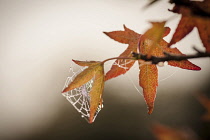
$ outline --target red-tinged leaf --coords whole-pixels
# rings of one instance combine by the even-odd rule
[[[103,65],[99,65],[95,70],[95,75],[94,79],[95,79],[91,90],[89,94],[90,94],[90,114],[89,121],[91,124],[94,120],[94,118],[96,111],[97,110],[99,105],[101,105],[102,99],[102,95],[104,87],[104,70]]]
[[[157,140],[196,140],[197,138],[197,137],[193,131],[188,129],[182,130],[173,128],[160,124],[157,123],[152,126],[152,131]]]
[[[167,36],[170,32],[172,30],[168,27],[164,27],[164,32],[163,37]]]
[[[129,45],[125,51],[121,54],[120,55],[119,57],[123,58],[124,57],[128,57],[132,58],[132,52],[137,52],[138,42],[139,38],[141,35],[135,32],[128,28],[124,25],[124,30],[126,31],[121,31],[105,32],[105,34],[109,36],[111,38],[118,42],[123,43],[129,44]],[[133,65],[135,61],[134,60],[122,59],[117,59],[112,66],[110,70],[106,73],[105,80],[109,80],[110,79],[126,73]]]
[[[158,83],[158,71],[156,65],[145,64],[145,65],[140,66],[139,83],[139,85],[143,88],[143,92],[144,98],[147,104],[148,108],[148,114],[151,114],[153,110],[154,106],[154,102],[155,100],[156,94]]]
[[[177,28],[168,46],[170,46],[173,44],[174,44],[182,39],[188,34],[191,32],[194,27],[197,27],[199,34],[203,44],[206,49],[207,52],[210,52],[210,30],[209,26],[210,24],[210,20],[209,16],[205,16],[210,14],[210,4],[209,0],[206,0],[202,2],[198,2],[188,1],[188,5],[192,5],[193,6],[189,6],[175,5],[174,8],[170,11],[177,13],[182,14],[182,16]],[[203,14],[198,14],[199,12]]]
[[[163,57],[165,52],[179,55],[183,55],[182,54],[177,48],[171,49],[173,48],[168,48],[168,43],[162,39],[165,36],[170,33],[170,28],[166,27],[164,27],[165,23],[165,21],[161,22],[152,22],[152,27],[141,36],[140,35],[125,27],[125,31],[117,31],[106,33],[108,36],[117,41],[123,43],[128,43],[129,47],[119,56],[122,57],[127,57],[132,58],[132,57],[131,53],[139,51],[141,54],[159,57]],[[139,60],[140,69],[139,80],[139,84],[143,89],[143,91],[144,97],[148,107],[148,113],[151,114],[153,110],[154,106],[155,96],[156,98],[156,92],[158,84],[158,73],[156,65],[142,64],[144,60]],[[134,62],[133,60],[123,60],[120,59],[115,61],[111,68],[107,73],[105,77],[105,80],[107,80],[118,76],[127,72],[132,66]],[[200,70],[200,67],[197,66],[186,60],[180,62],[176,61],[171,61],[170,60],[169,65],[192,70]],[[126,67],[122,68],[125,62],[127,63]],[[132,35],[131,33],[129,34],[128,32],[132,32]]]
[[[99,61],[82,61],[76,60],[72,60],[73,62],[81,66],[89,66],[94,65],[100,63]]]
[[[112,66],[110,70],[106,73],[105,80],[109,80],[110,79],[126,73],[133,65],[135,62],[135,60],[129,60],[121,59],[117,59]],[[132,52],[136,52],[136,44],[130,44],[129,47],[118,57],[132,57]]]
[[[116,41],[121,42],[119,43],[130,44],[128,43],[132,41],[137,39],[135,38],[139,38],[140,35],[132,30],[131,30],[124,25],[124,30],[126,31],[119,31],[107,32],[103,32],[112,39],[114,39]]]
[[[65,88],[62,93],[67,92],[71,90],[81,86],[89,81],[93,78],[96,71],[97,67],[99,67],[100,63],[94,65],[92,65],[87,68],[75,77],[75,79],[68,85],[69,86]]]
[[[196,21],[196,26],[197,26],[200,37],[202,42],[205,47],[207,52],[210,52],[210,26],[209,28],[210,24],[210,17],[209,19],[197,17],[195,23]],[[210,7],[209,8],[210,10]]]
[[[183,16],[180,21],[177,28],[176,29],[175,33],[174,33],[172,38],[169,44],[169,46],[173,45],[174,44],[182,39],[193,30],[194,26],[194,20],[190,18],[187,16]]]
[[[206,107],[207,112],[202,116],[202,120],[206,121],[210,121],[210,99],[204,95],[201,95],[197,96],[197,97],[199,101],[203,106],[205,109]]]
[[[202,69],[198,66],[194,64],[187,60],[183,60],[181,61],[168,61],[168,65],[175,66],[173,67],[178,67],[183,69],[194,70],[200,70]],[[164,52],[165,52],[176,55],[185,55],[183,54],[176,48],[168,48],[167,45],[168,43],[166,41],[162,40],[160,43],[160,44],[162,47]]]

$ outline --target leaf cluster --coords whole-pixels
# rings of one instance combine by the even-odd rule
[[[98,106],[102,105],[102,95],[104,87],[104,82],[111,79],[119,76],[126,73],[134,64],[136,61],[139,65],[139,84],[143,89],[143,93],[145,101],[148,107],[148,114],[151,114],[154,108],[154,103],[155,101],[158,83],[158,72],[157,65],[161,62],[167,61],[170,66],[178,67],[183,69],[194,70],[201,70],[201,68],[187,60],[191,58],[206,57],[210,57],[210,31],[209,27],[210,23],[210,15],[209,17],[210,9],[210,5],[209,0],[206,0],[202,2],[194,2],[187,0],[170,0],[170,3],[175,3],[174,8],[170,11],[181,15],[181,19],[172,38],[168,44],[163,38],[170,33],[170,28],[165,26],[167,21],[157,22],[151,22],[151,27],[144,34],[140,34],[128,28],[124,24],[124,30],[120,31],[104,32],[107,36],[116,41],[124,44],[128,44],[128,47],[117,57],[107,59],[103,61],[84,61],[72,60],[77,64],[81,66],[86,66],[87,68],[75,77],[74,81],[70,83],[68,87],[63,90],[63,92],[67,92],[83,85],[93,78],[94,82],[93,86],[89,94],[90,98],[90,113],[89,122],[92,123],[95,114]],[[206,48],[206,52],[197,51],[197,54],[188,56],[182,53],[176,48],[170,48],[170,46],[180,41],[188,34],[192,31],[195,26],[197,28],[204,47]],[[108,61],[116,59],[109,71],[105,75],[104,70],[104,63]],[[158,0],[154,0],[147,5],[150,6]]]

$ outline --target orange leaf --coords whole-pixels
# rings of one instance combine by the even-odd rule
[[[135,60],[129,60],[121,59],[117,59],[112,66],[110,70],[106,73],[105,80],[109,80],[110,79],[126,73],[133,65],[135,62]],[[119,57],[132,57],[132,52],[136,52],[136,46],[133,44],[131,44]]]
[[[115,40],[122,43],[126,43],[129,44],[128,48],[119,56],[122,57],[127,57],[132,58],[132,52],[137,52],[137,50],[142,54],[159,57],[163,57],[165,52],[179,55],[183,55],[182,54],[177,48],[171,49],[173,48],[168,48],[168,43],[162,39],[165,36],[170,33],[170,28],[166,27],[164,27],[165,23],[165,21],[161,22],[150,22],[152,23],[152,27],[145,32],[142,36],[140,34],[136,33],[133,31],[124,26],[125,30],[126,31],[120,31],[106,32],[106,35]],[[140,69],[139,80],[139,84],[143,89],[143,91],[144,97],[148,107],[148,113],[151,114],[153,110],[154,106],[155,96],[156,98],[156,92],[158,84],[158,73],[156,65],[148,64],[142,64],[142,60],[139,60]],[[126,60],[120,59],[115,61],[111,68],[107,73],[105,77],[105,80],[107,80],[118,76],[125,73],[133,66],[134,62],[133,60]],[[168,61],[169,65],[182,68],[184,69],[195,70],[200,70],[200,67],[197,66],[187,60],[182,60],[184,61]]]
[[[87,68],[75,77],[75,79],[64,89],[62,93],[67,92],[73,89],[80,87],[92,79],[94,79],[94,82],[91,89],[89,94],[90,98],[90,112],[89,121],[91,124],[94,120],[95,115],[98,108],[102,103],[102,95],[104,87],[104,63],[100,62],[93,61],[87,62],[89,61],[82,61],[72,60],[76,63],[83,66],[90,66]]]
[[[105,34],[116,41],[121,42],[119,43],[129,44],[129,43],[134,41],[139,38],[139,34],[135,32],[132,30],[131,30],[124,25],[124,30],[126,31],[118,31],[108,32],[104,32]]]
[[[69,86],[65,88],[62,93],[67,92],[71,90],[81,86],[83,85],[92,79],[95,73],[95,69],[96,69],[98,65],[95,65],[91,66],[87,68],[75,77],[75,79],[68,85]]]
[[[89,66],[94,65],[100,63],[99,61],[82,61],[76,60],[72,60],[73,62],[81,66]]]
[[[108,36],[116,41],[121,42],[119,43],[124,43],[129,44],[129,45],[125,51],[121,54],[120,55],[119,57],[128,57],[132,58],[132,52],[137,52],[138,41],[140,36],[141,35],[131,30],[124,25],[124,30],[126,31],[122,31],[104,32],[107,36]],[[133,60],[132,60],[119,59],[115,61],[110,70],[106,73],[105,80],[109,80],[110,79],[126,73],[133,65],[135,61]]]
[[[208,14],[210,7],[210,5],[208,0],[206,0],[202,2],[189,2],[189,4],[195,5],[191,7],[190,6],[188,7],[179,5],[175,5],[173,9],[170,11],[177,13],[182,14],[182,16],[177,28],[168,46],[170,46],[173,44],[174,44],[182,39],[193,30],[194,27],[197,27],[201,40],[207,52],[210,52],[210,27],[209,29],[210,22],[210,18],[208,17],[202,17],[195,14],[194,13],[194,12],[196,8],[194,6],[200,7],[202,10],[207,12]]]
[[[102,100],[102,95],[104,87],[104,72],[103,65],[99,65],[95,70],[95,75],[94,79],[95,79],[91,90],[89,94],[90,94],[90,114],[89,121],[91,124],[94,120],[94,117],[97,109],[100,104],[101,106]]]
[[[189,131],[189,130],[188,128],[185,132],[185,130],[181,130],[173,128],[160,124],[157,123],[152,126],[152,131],[153,133],[157,139],[158,140],[195,140],[197,139],[195,133],[193,131]]]
[[[143,89],[144,98],[147,104],[148,108],[148,114],[151,114],[153,110],[154,106],[155,96],[156,98],[156,92],[158,84],[158,71],[156,65],[146,64],[141,66],[140,66],[139,83],[139,84]]]

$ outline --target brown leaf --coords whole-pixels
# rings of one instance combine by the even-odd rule
[[[206,9],[210,9],[210,6],[209,1],[205,0],[207,1],[201,2],[188,2],[188,5],[193,5],[192,7],[188,7],[180,5],[175,5],[173,9],[170,11],[177,13],[182,14],[182,16],[177,28],[168,46],[170,46],[174,44],[182,39],[193,30],[194,27],[197,27],[201,40],[207,52],[210,52],[210,27],[209,29],[210,22],[210,18],[207,16],[200,16],[194,13],[196,8],[193,6],[196,6],[197,8]],[[208,10],[207,13],[209,12]]]
[[[210,121],[210,99],[204,95],[201,95],[197,96],[197,98],[201,104],[202,104],[205,109],[206,107],[207,112],[202,116],[202,120],[209,121]]]

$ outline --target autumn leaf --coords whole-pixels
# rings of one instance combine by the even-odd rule
[[[158,84],[158,71],[156,65],[146,64],[144,66],[143,64],[140,68],[139,81],[139,85],[144,88],[143,89],[144,98],[147,104],[148,108],[148,114],[151,114],[153,110],[154,106],[154,102],[156,95],[157,88]]]
[[[190,129],[188,130],[184,129],[186,130],[177,129],[173,128],[157,123],[152,125],[152,131],[157,140],[196,140],[197,138],[196,134],[191,130]]]
[[[197,98],[201,104],[202,104],[205,109],[206,107],[207,112],[202,116],[202,120],[209,121],[210,121],[210,99],[204,95],[198,95]]]
[[[71,60],[78,65],[83,66],[89,66],[94,65],[100,63],[100,61],[83,61],[75,60]]]
[[[124,31],[118,31],[108,32],[104,32],[105,34],[116,41],[121,42],[119,43],[129,44],[129,45],[125,51],[121,54],[120,55],[119,57],[123,58],[124,57],[132,57],[132,52],[137,52],[138,41],[140,36],[141,35],[131,30],[124,25]],[[126,73],[133,65],[135,61],[136,60],[129,60],[121,59],[117,59],[112,66],[110,70],[106,73],[105,80],[109,80],[110,79]]]
[[[95,115],[95,113],[99,105],[102,105],[102,95],[104,87],[104,71],[103,66],[99,65],[95,70],[95,75],[94,79],[95,77],[94,83],[91,90],[89,94],[90,94],[90,115],[89,122],[92,123]]]
[[[169,29],[164,27],[165,23],[165,21],[162,22],[152,22],[152,27],[145,32],[142,36],[140,40],[140,53],[146,55],[159,57],[163,57],[165,52],[172,54],[182,55],[182,53],[176,48],[168,48],[167,45],[168,45],[166,41],[162,39],[167,34],[171,31]],[[156,65],[150,64],[149,66],[148,64],[141,66],[141,60],[139,60],[140,69],[139,80],[139,84],[143,89],[143,91],[144,97],[148,107],[148,114],[151,114],[153,110],[154,106],[154,102],[155,100],[158,83],[158,71]],[[200,67],[197,66],[193,64],[189,61],[188,60],[184,60],[182,61],[168,61],[168,64],[172,66],[179,67],[184,69],[195,70],[200,70]]]
[[[208,16],[199,16],[197,9],[200,9],[199,13],[200,12],[204,11],[208,14],[210,13],[209,8],[210,10],[210,4],[209,0],[205,0],[202,2],[196,2],[188,1],[187,4],[184,5],[176,4],[172,10],[169,11],[171,11],[182,15],[180,21],[172,38],[168,46],[170,46],[181,40],[187,35],[196,27],[200,36],[200,38],[207,52],[210,52],[210,26],[209,28],[210,22],[210,17]],[[185,6],[187,5],[193,5],[191,6]]]
[[[168,27],[164,27],[165,23],[165,21],[161,22],[151,22],[152,26],[151,28],[146,31],[143,35],[141,35],[131,30],[124,26],[125,31],[121,31],[105,32],[106,35],[118,42],[123,43],[129,44],[128,48],[118,57],[120,58],[124,57],[128,58],[128,57],[132,58],[132,52],[137,52],[138,50],[141,54],[160,57],[163,57],[165,52],[173,54],[182,55],[182,53],[176,48],[168,48],[168,43],[162,39],[164,37],[169,34],[170,30],[170,28]],[[148,107],[148,114],[151,114],[153,110],[156,94],[158,83],[158,71],[156,65],[152,64],[143,64],[141,59],[140,61],[139,59],[139,66],[140,70],[139,77],[139,84],[143,89],[144,98]],[[117,59],[110,69],[107,73],[105,79],[106,80],[116,77],[122,74],[124,74],[133,66],[134,62],[134,60],[121,59]],[[188,60],[185,60],[181,61],[169,61],[168,63],[169,65],[185,69],[194,70],[200,70],[200,67],[197,66],[193,64],[189,61]]]
[[[74,80],[64,89],[62,93],[67,92],[76,88],[80,87],[92,79],[94,79],[94,82],[91,89],[89,94],[90,98],[90,113],[89,122],[91,123],[93,122],[96,111],[99,105],[101,105],[102,101],[102,95],[104,87],[104,66],[103,68],[104,63],[96,61],[81,61],[73,60],[75,63],[81,66],[90,66],[76,76]]]

